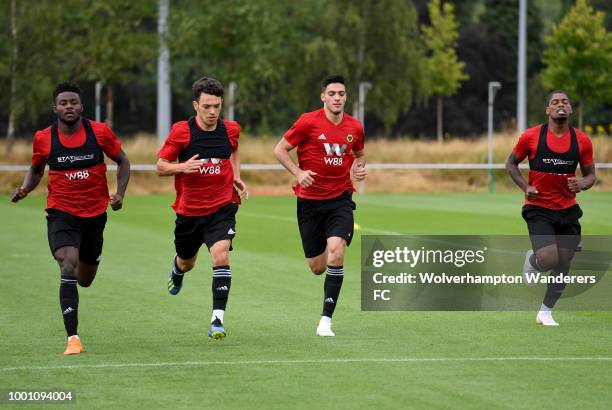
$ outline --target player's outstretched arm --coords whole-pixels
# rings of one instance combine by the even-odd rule
[[[11,201],[15,203],[24,198],[33,190],[37,187],[44,174],[45,164],[41,164],[39,165],[31,165],[25,177],[22,185],[14,190],[11,195]]]
[[[590,188],[594,185],[596,181],[595,164],[594,163],[584,166],[581,163],[581,171],[583,175],[583,178],[574,177],[568,178],[567,184],[570,190],[576,193],[586,190]]]
[[[367,172],[365,168],[366,162],[366,157],[363,150],[354,152],[355,158],[352,168],[354,178],[358,181],[362,181],[365,180]]]
[[[296,177],[299,184],[304,187],[308,187],[314,183],[314,177],[317,173],[310,170],[304,170],[300,169],[290,156],[289,152],[296,148],[283,137],[276,146],[274,150],[274,153],[279,162],[290,172]]]
[[[131,167],[130,162],[127,156],[123,150],[120,151],[116,158],[111,158],[116,162],[118,166],[117,171],[117,190],[115,194],[111,196],[111,208],[116,211],[122,208],[123,199],[126,191],[130,176],[130,169]]]
[[[514,183],[518,186],[524,191],[526,196],[528,200],[535,200],[539,193],[536,187],[529,185],[519,170],[518,165],[525,157],[519,158],[513,150],[508,157],[505,165],[507,171]]]
[[[182,163],[174,163],[167,160],[163,158],[159,158],[156,165],[157,169],[158,176],[171,176],[182,173],[190,173],[197,172],[202,165],[203,161],[196,158],[200,155],[196,154],[186,161]]]

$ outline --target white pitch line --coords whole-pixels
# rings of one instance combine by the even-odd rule
[[[171,367],[176,366],[209,366],[220,365],[224,366],[235,365],[265,365],[328,364],[357,363],[410,363],[433,362],[492,362],[515,361],[555,361],[562,362],[595,361],[612,361],[612,357],[548,357],[526,356],[510,356],[508,357],[455,357],[421,358],[416,357],[396,358],[365,358],[293,360],[256,360],[234,361],[195,361],[173,362],[133,363],[122,363],[70,365],[46,366],[28,366],[0,368],[1,372],[32,370],[100,369],[111,368]]]

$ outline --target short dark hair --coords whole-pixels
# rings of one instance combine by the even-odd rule
[[[224,89],[222,84],[217,80],[213,78],[203,77],[198,80],[194,82],[192,87],[194,100],[198,101],[201,94],[203,93],[223,98],[224,94]]]
[[[568,95],[564,90],[560,89],[555,89],[548,94],[547,99],[547,106],[549,105],[552,98],[554,94],[560,93],[565,94],[570,102],[572,102],[571,101]]]
[[[58,84],[53,92],[53,95],[54,101],[56,100],[58,95],[64,92],[72,92],[78,94],[80,99],[81,98],[81,94],[82,92],[79,86],[73,82],[67,81],[59,84]]]
[[[336,74],[332,74],[334,75],[329,75],[324,78],[321,82],[321,87],[322,91],[325,91],[326,87],[330,84],[335,83],[339,83],[345,85],[345,81],[344,76]]]

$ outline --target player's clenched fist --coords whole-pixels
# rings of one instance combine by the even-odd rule
[[[353,169],[353,174],[354,178],[358,181],[361,181],[365,179],[367,172],[364,165],[362,164],[357,164]]]
[[[123,200],[123,196],[117,193],[113,195],[112,194],[110,203],[111,207],[114,211],[118,211],[122,208]]]
[[[189,159],[185,162],[181,164],[183,168],[183,173],[191,173],[199,171],[199,170],[202,165],[203,161],[199,159],[197,159],[199,155],[200,154],[195,154]]]
[[[567,178],[567,183],[568,187],[572,192],[577,193],[582,191],[582,188],[580,184],[580,180],[576,177],[569,177],[571,178]]]
[[[11,197],[11,201],[15,203],[22,199],[26,197],[28,193],[27,192],[23,187],[18,187],[12,192]]]
[[[539,192],[536,187],[532,186],[527,186],[527,188],[525,190],[525,195],[528,200],[532,201],[536,200],[539,194]]]
[[[314,180],[313,176],[317,175],[317,173],[310,170],[299,170],[296,176],[298,183],[303,187],[307,187],[311,186],[314,182]]]

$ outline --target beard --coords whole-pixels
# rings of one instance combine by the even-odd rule
[[[64,124],[70,127],[74,126],[81,118],[82,117],[78,116],[71,120],[62,119],[62,118],[58,116],[58,120],[62,122]]]
[[[556,122],[558,123],[562,123],[568,121],[569,119],[569,115],[564,115],[566,116],[551,116],[551,119]]]

